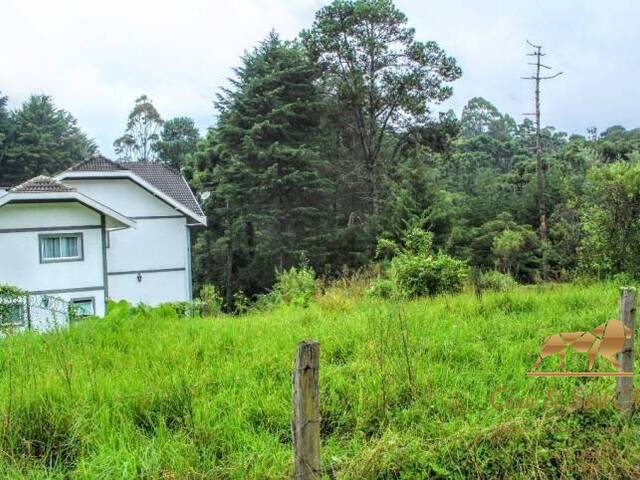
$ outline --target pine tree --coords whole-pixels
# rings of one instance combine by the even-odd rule
[[[50,96],[43,95],[34,95],[29,98],[18,111],[10,113],[8,134],[4,142],[2,165],[0,172],[0,184],[13,185],[38,175],[53,175],[87,158],[96,148],[94,143],[80,130],[74,117],[66,111],[56,108]]]
[[[285,269],[306,259],[314,265],[323,265],[327,189],[328,185],[320,173],[324,167],[317,147],[317,131],[322,103],[314,82],[317,72],[297,43],[281,41],[276,33],[271,33],[257,48],[243,58],[243,65],[237,69],[231,88],[219,96],[217,104],[221,112],[215,135],[209,135],[209,145],[216,143],[211,161],[219,162],[213,174],[215,205],[219,217],[226,219],[223,228],[225,241],[218,244],[226,247],[226,292],[240,286],[249,293],[256,293],[269,287],[273,281],[275,269]]]

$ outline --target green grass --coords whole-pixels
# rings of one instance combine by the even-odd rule
[[[293,472],[290,428],[291,368],[298,340],[313,338],[321,343],[322,461],[326,477],[362,479],[433,478],[636,478],[640,475],[640,421],[624,419],[614,407],[577,409],[574,396],[612,393],[615,379],[531,378],[524,376],[536,359],[538,345],[552,332],[589,329],[617,314],[618,286],[609,283],[592,285],[555,285],[519,288],[508,293],[486,293],[480,301],[470,293],[396,303],[357,296],[357,292],[333,289],[307,309],[286,307],[239,317],[179,319],[168,309],[134,311],[118,305],[107,319],[90,320],[63,331],[45,335],[23,334],[0,341],[0,478],[173,479],[291,478]],[[558,405],[542,404],[548,388],[557,389]],[[577,369],[587,360],[577,355],[568,362]],[[558,367],[554,357],[544,360],[544,369]]]

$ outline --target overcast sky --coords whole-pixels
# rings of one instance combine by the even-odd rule
[[[215,122],[214,95],[239,63],[239,56],[274,29],[286,38],[293,38],[302,29],[311,26],[316,10],[328,2],[316,0],[195,0],[165,1],[111,0],[103,3],[83,0],[0,0],[0,91],[10,97],[10,107],[15,108],[32,93],[52,94],[57,105],[71,112],[88,135],[94,138],[103,154],[113,155],[112,141],[121,134],[135,98],[144,93],[151,97],[164,119],[184,115],[193,117],[202,131]],[[590,125],[602,129],[616,123],[630,128],[640,126],[640,2],[633,0],[598,1],[580,0],[545,1],[397,0],[397,5],[408,17],[419,40],[435,40],[460,62],[464,76],[454,84],[454,97],[439,109],[453,108],[458,115],[469,97],[483,96],[520,121],[522,112],[532,111],[533,84],[519,79],[529,73],[526,40],[542,44],[548,53],[544,61],[565,73],[560,78],[544,83],[542,96],[543,122],[569,132],[584,133]]]

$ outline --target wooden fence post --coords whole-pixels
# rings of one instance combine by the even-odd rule
[[[624,372],[633,372],[634,354],[634,346],[636,323],[636,310],[637,296],[635,288],[630,288],[624,287],[620,289],[619,318],[631,331],[631,338],[626,340],[622,351],[619,356],[619,361]],[[621,410],[628,414],[633,413],[634,403],[634,393],[633,376],[627,377],[618,377],[616,384],[616,399]]]
[[[314,341],[304,341],[299,343],[295,363],[295,368],[293,374],[293,416],[292,431],[295,461],[295,480],[315,480],[321,477],[320,450],[320,414],[319,391],[319,343]]]

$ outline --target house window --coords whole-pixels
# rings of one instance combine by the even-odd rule
[[[15,326],[24,324],[24,309],[22,303],[4,303],[0,305],[0,326]]]
[[[71,234],[61,234],[39,235],[40,249],[40,257],[41,263],[59,262],[66,261],[79,261],[83,260],[83,245],[81,232]]]
[[[74,310],[76,316],[80,317],[84,317],[91,316],[95,315],[95,305],[94,298],[84,298],[80,299],[71,299],[71,305]]]

